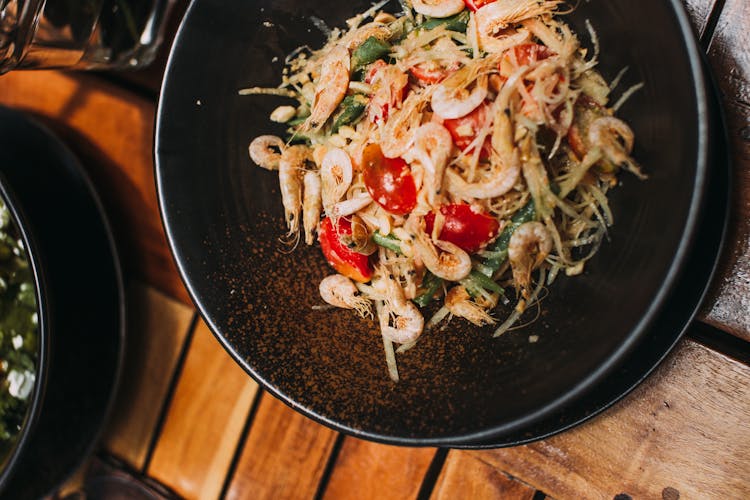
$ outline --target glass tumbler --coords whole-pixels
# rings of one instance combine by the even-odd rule
[[[147,65],[152,61],[161,42],[166,17],[175,0],[0,0],[0,74],[15,69],[56,68],[97,69],[136,69]]]

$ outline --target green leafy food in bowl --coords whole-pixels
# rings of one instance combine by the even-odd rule
[[[13,444],[23,424],[36,380],[36,368],[38,353],[38,317],[34,283],[32,272],[23,243],[13,222],[11,214],[4,202],[0,201],[0,457],[6,454]]]

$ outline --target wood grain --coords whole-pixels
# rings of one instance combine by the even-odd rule
[[[346,437],[342,446],[326,488],[324,498],[328,500],[350,499],[362,500],[388,498],[411,499],[417,497],[423,479],[436,452],[435,448],[403,448],[370,442],[351,437]]]
[[[248,436],[226,494],[227,499],[246,499],[311,498],[315,495],[327,463],[336,438],[335,432],[307,418],[291,409],[275,398],[266,393],[262,397]]]
[[[153,170],[154,103],[89,74],[65,73],[48,71],[32,72],[18,71],[0,77],[0,103],[35,114],[60,135],[78,154],[100,193],[113,227],[127,274],[136,277],[189,304],[188,295],[180,280],[167,245],[159,214]]]
[[[729,228],[727,239],[729,243],[722,256],[717,274],[712,284],[709,296],[701,313],[701,319],[714,326],[727,331],[745,340],[750,341],[750,108],[736,102],[726,102],[727,126],[731,142],[733,161],[733,188]]]
[[[127,292],[128,308],[126,344],[126,356],[119,390],[111,420],[105,430],[103,444],[108,451],[138,470],[143,467],[171,380],[190,325],[195,314],[193,310],[151,288],[133,283]]]
[[[750,342],[750,50],[750,3],[745,0],[727,0],[718,22],[709,47],[709,57],[723,94],[733,162],[733,195],[728,239],[730,243],[723,256],[718,274],[713,284],[711,294],[702,314],[703,319],[714,326],[724,329]]]
[[[509,476],[490,464],[483,461],[478,457],[466,452],[455,450],[451,450],[448,455],[431,495],[431,500],[450,500],[458,498],[510,500],[531,500],[535,493],[535,489]]]
[[[557,499],[611,498],[623,492],[633,498],[661,498],[665,489],[676,490],[682,498],[747,498],[750,493],[750,455],[747,451],[750,444],[750,367],[691,341],[683,341],[679,347],[657,371],[631,395],[601,416],[575,429],[541,442],[509,449],[469,452],[475,457],[528,483]]]
[[[234,455],[254,398],[259,387],[230,356],[223,348],[204,322],[200,321],[197,326],[157,444],[147,471],[149,475],[164,483],[185,498],[194,499],[218,499]]]
[[[709,57],[717,70],[716,74],[722,91],[728,98],[750,106],[750,52],[747,47],[750,42],[750,3],[745,0],[726,0],[717,23],[709,47]]]

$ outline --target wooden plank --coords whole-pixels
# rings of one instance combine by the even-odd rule
[[[365,441],[351,437],[346,437],[342,446],[326,488],[324,498],[328,500],[343,499],[361,500],[387,498],[416,498],[423,479],[436,452],[435,448],[410,448],[391,446]]]
[[[431,496],[431,500],[450,500],[458,498],[510,500],[530,500],[534,497],[535,489],[509,476],[492,465],[483,461],[478,457],[462,451],[452,450],[448,454]]]
[[[747,49],[750,42],[750,3],[745,0],[726,0],[715,29],[709,47],[709,56],[716,72],[722,92],[729,98],[750,106],[750,53]]]
[[[263,394],[248,436],[226,494],[227,499],[244,499],[311,498],[315,495],[327,463],[336,438],[335,432],[308,419],[268,394]]]
[[[718,21],[709,48],[709,57],[723,95],[731,147],[730,153],[733,161],[733,191],[728,248],[724,253],[718,275],[701,317],[712,325],[726,330],[750,342],[750,52],[747,48],[750,44],[750,3],[745,0],[727,0]]]
[[[10,72],[0,79],[0,103],[30,112],[38,116],[62,137],[80,157],[99,191],[107,195],[102,197],[120,247],[124,266],[130,275],[134,275],[174,297],[189,303],[188,295],[180,280],[167,245],[159,214],[153,171],[154,103],[108,83],[93,75],[47,71],[33,72]]]
[[[149,475],[170,487],[185,498],[212,499],[219,497],[249,413],[254,398],[259,387],[228,354],[202,320],[197,326],[164,424],[147,471]]]
[[[700,316],[702,320],[716,327],[727,331],[745,340],[750,341],[750,107],[727,100],[725,105],[733,159],[733,190],[727,248],[722,256],[717,274]]]
[[[610,498],[622,493],[634,498],[660,498],[664,495],[685,498],[746,498],[750,493],[750,456],[747,452],[750,435],[750,367],[687,339],[650,378],[623,402],[586,424],[547,440],[515,448],[470,452],[473,456],[518,478],[557,499]]]
[[[193,310],[149,287],[133,284],[129,288],[127,296],[128,302],[126,357],[121,378],[121,385],[110,422],[105,430],[103,442],[105,448],[138,471],[143,467],[169,386],[194,314]]]

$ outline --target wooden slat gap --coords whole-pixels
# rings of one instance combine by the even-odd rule
[[[448,448],[438,448],[426,472],[422,482],[417,496],[417,500],[429,500],[432,495],[438,479],[445,463],[449,450]]]
[[[686,335],[691,339],[705,346],[726,356],[746,365],[750,366],[750,342],[709,324],[701,322],[694,322],[689,328]]]
[[[183,369],[186,358],[200,317],[198,313],[194,312],[180,352],[177,361],[175,368],[170,379],[168,389],[162,402],[155,428],[148,446],[146,455],[142,467],[141,472],[145,477],[149,468],[156,446],[163,430],[167,414]]]
[[[251,428],[259,407],[265,390],[259,389],[256,394],[250,407],[246,421],[240,435],[231,461],[220,492],[219,499],[225,499],[238,465],[244,447]]]
[[[314,498],[316,500],[321,500],[323,499],[333,471],[336,465],[337,460],[339,456],[346,436],[340,432],[335,441],[329,456],[324,470],[319,482]]]
[[[700,43],[705,52],[708,52],[714,34],[725,5],[726,0],[714,0],[705,24],[699,38]]]

